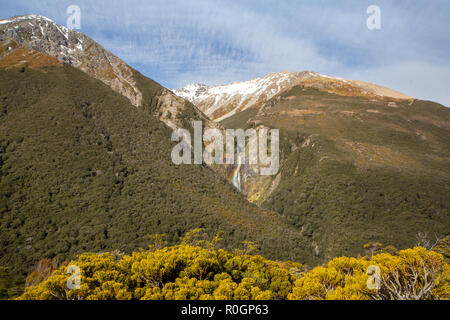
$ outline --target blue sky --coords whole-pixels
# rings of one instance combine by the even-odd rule
[[[65,26],[68,15],[65,11],[69,5],[78,5],[81,9],[81,32],[85,33],[144,74],[167,87],[176,88],[191,83],[220,84],[251,79],[271,72],[309,70],[346,78],[369,81],[395,89],[418,98],[432,100],[450,107],[450,1],[446,0],[351,0],[314,0],[270,1],[266,0],[232,1],[198,0],[182,1],[160,0],[98,1],[2,0],[0,4],[0,18],[30,13],[44,15]],[[366,25],[368,5],[379,5],[381,12],[381,30],[369,30]]]

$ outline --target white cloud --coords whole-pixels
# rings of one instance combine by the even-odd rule
[[[82,9],[82,30],[130,64],[136,66],[146,75],[169,87],[178,87],[191,82],[214,84],[245,80],[277,71],[294,71],[307,70],[378,83],[420,98],[435,100],[450,106],[450,92],[447,88],[450,50],[450,26],[447,22],[450,5],[447,0],[424,1],[399,1],[378,0],[377,4],[381,7],[382,28],[379,32],[366,29],[366,8],[373,2],[368,0],[316,1],[226,1],[204,0],[188,1],[174,0],[130,1],[126,2],[101,0],[92,2],[82,0],[77,3]],[[23,0],[9,4],[39,14],[47,14],[59,22],[64,22],[66,17],[65,10],[70,3],[42,0],[39,4]]]

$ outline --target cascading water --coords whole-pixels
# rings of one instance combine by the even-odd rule
[[[240,192],[241,190],[241,176],[240,172],[241,164],[241,155],[239,147],[237,155],[238,154],[237,158],[238,163],[237,167],[234,169],[231,177],[231,181],[232,185],[236,187]]]
[[[231,179],[231,183],[240,191],[241,191],[241,179],[240,170],[241,164],[239,161],[237,168],[234,169]]]

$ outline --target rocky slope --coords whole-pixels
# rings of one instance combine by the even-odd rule
[[[360,96],[378,100],[388,98],[403,100],[410,100],[414,98],[381,86],[361,81],[348,80],[336,77],[333,77],[313,72],[305,71],[303,72],[288,72],[272,73],[264,77],[254,79],[249,81],[232,83],[227,85],[212,86],[208,86],[201,84],[191,84],[179,89],[172,91],[176,94],[190,101],[198,107],[210,118],[217,121],[221,121],[237,113],[245,110],[249,108],[260,106],[273,97],[297,85],[314,88],[322,91],[335,93],[340,95],[349,96]]]
[[[142,75],[89,37],[81,33],[57,24],[50,19],[36,15],[24,15],[0,20],[0,58],[10,54],[14,56],[18,55],[17,49],[30,49],[55,58],[59,61],[70,65],[101,81],[117,92],[128,98],[133,105],[137,107],[146,106],[172,129],[185,125],[180,118],[181,114],[188,114],[193,118],[202,119],[212,125],[197,108],[175,95],[169,90]]]
[[[237,246],[244,239],[260,243],[263,252],[270,257],[296,260],[313,265],[339,255],[358,255],[366,242],[379,242],[404,248],[415,244],[415,235],[420,232],[441,237],[450,231],[449,211],[450,111],[435,103],[417,100],[380,86],[321,75],[312,72],[278,73],[247,82],[215,87],[193,85],[176,92],[195,103],[207,114],[220,121],[209,125],[231,128],[257,128],[261,126],[280,129],[281,166],[277,175],[261,177],[248,165],[239,166],[238,176],[242,192],[260,208],[250,204],[231,186],[204,166],[174,166],[170,159],[170,128],[187,127],[192,119],[209,120],[195,106],[132,69],[86,36],[59,26],[44,17],[24,16],[0,21],[0,265],[11,265],[14,271],[25,274],[35,262],[44,257],[71,257],[80,252],[116,249],[128,251],[147,244],[148,233],[168,233],[172,243],[191,227],[205,227],[213,231],[225,229],[229,247]]]
[[[60,25],[45,17],[34,15],[25,15],[4,20],[0,20],[0,41],[6,53],[18,47],[26,47],[54,57],[63,62],[71,65],[102,81],[116,91],[127,97],[133,105],[138,106],[142,104],[142,94],[137,87],[136,82],[133,76],[134,70],[121,60],[106,50],[90,38],[83,34]]]

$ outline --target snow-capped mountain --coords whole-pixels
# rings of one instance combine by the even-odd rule
[[[0,20],[0,59],[10,61],[14,59],[20,61],[25,56],[35,59],[38,55],[41,60],[52,56],[60,62],[68,64],[103,82],[115,91],[128,98],[133,105],[150,109],[160,120],[173,129],[182,126],[179,115],[185,108],[192,108],[193,112],[188,113],[204,120],[208,123],[212,123],[196,107],[191,105],[187,106],[186,101],[160,85],[142,75],[120,59],[89,37],[80,32],[69,29],[56,23],[50,19],[39,15],[25,15],[13,17],[8,19]]]
[[[317,89],[342,95],[346,95],[363,96],[373,98],[412,99],[411,97],[384,87],[361,81],[348,80],[340,78],[320,74],[315,72],[304,71],[302,72],[281,72],[268,74],[267,76],[243,82],[237,82],[226,85],[210,86],[202,84],[190,84],[177,90],[173,90],[175,94],[190,101],[198,107],[208,116],[215,121],[220,121],[248,108],[260,106],[276,95],[289,89],[297,85],[302,85],[306,87],[312,87]]]

